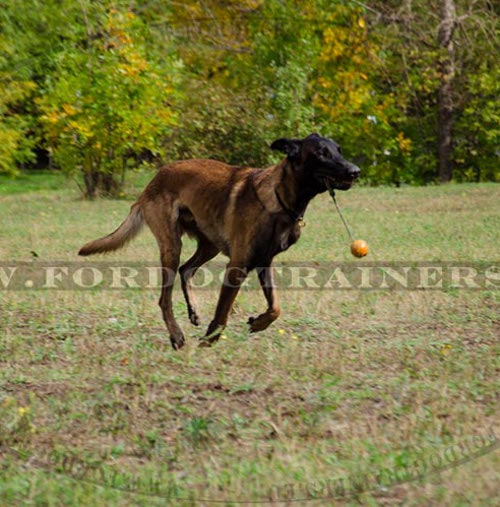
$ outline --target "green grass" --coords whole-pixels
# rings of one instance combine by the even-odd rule
[[[196,340],[204,330],[190,327],[180,291],[174,291],[175,310],[189,342],[184,350],[173,353],[158,309],[156,291],[27,291],[0,291],[0,505],[164,505],[166,500],[98,486],[93,482],[119,485],[150,484],[161,478],[162,492],[184,497],[218,500],[261,499],[274,489],[294,482],[297,495],[320,481],[380,474],[382,470],[400,471],[474,435],[487,435],[492,427],[499,435],[498,400],[498,291],[280,291],[283,314],[267,331],[249,336],[244,322],[266,306],[260,291],[242,290],[223,340],[211,349],[197,349]],[[497,184],[482,184],[416,188],[357,188],[337,196],[351,227],[373,248],[367,260],[351,260],[345,231],[326,194],[312,202],[300,242],[278,258],[282,261],[428,261],[487,261],[498,265],[499,200]],[[9,260],[43,260],[78,260],[75,253],[84,242],[109,232],[126,216],[132,199],[84,202],[73,184],[58,175],[0,185],[0,259]],[[490,453],[469,463],[413,483],[366,492],[346,499],[316,501],[310,505],[494,505],[498,487],[498,453]],[[149,231],[124,250],[108,256],[105,260],[156,261],[158,249]],[[217,296],[216,290],[202,290],[197,293],[205,325],[213,312]],[[57,474],[63,463],[74,463],[73,474],[85,471],[84,481]],[[147,176],[138,174],[126,195],[138,194]],[[210,505],[193,500],[185,502],[170,501],[168,505]],[[185,241],[184,259],[193,249],[193,242]]]
[[[63,188],[67,185],[67,179],[63,174],[57,171],[37,170],[38,171],[23,172],[19,175],[15,177],[0,174],[0,195],[11,195],[37,191],[56,190]]]

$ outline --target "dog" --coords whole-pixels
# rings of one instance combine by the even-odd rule
[[[199,344],[206,347],[218,340],[227,323],[228,317],[239,290],[249,272],[257,268],[259,281],[267,303],[267,310],[248,321],[251,332],[262,331],[280,316],[280,308],[274,285],[272,263],[274,257],[287,249],[299,239],[305,211],[312,198],[330,188],[348,191],[360,174],[360,168],[343,158],[340,145],[315,133],[303,139],[280,138],[274,141],[269,147],[286,155],[279,163],[266,169],[233,166],[216,160],[198,159],[178,161],[162,167],[146,187],[123,223],[111,234],[86,244],[80,250],[78,254],[84,256],[117,250],[136,236],[145,222],[158,242],[163,276],[161,295],[159,304],[174,349],[180,349],[185,342],[183,333],[175,319],[172,305],[173,275],[178,270],[191,324],[199,325],[200,321],[190,280],[198,268],[221,252],[229,258],[214,316]],[[185,233],[197,240],[197,249],[190,259],[180,267],[181,236]]]

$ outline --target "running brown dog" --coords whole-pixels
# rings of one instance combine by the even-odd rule
[[[218,161],[198,159],[174,162],[160,169],[131,209],[129,216],[116,230],[107,236],[85,244],[78,253],[83,256],[117,250],[136,235],[145,221],[159,244],[163,278],[160,305],[173,348],[178,349],[184,345],[184,336],[174,317],[172,305],[173,276],[178,270],[183,232],[197,239],[198,245],[194,254],[179,270],[190,321],[195,325],[200,324],[190,281],[198,268],[221,252],[230,257],[215,313],[201,344],[208,345],[217,340],[225,326],[234,301],[241,285],[250,271],[256,269],[268,306],[266,312],[248,320],[252,333],[265,329],[279,316],[280,310],[274,286],[272,264],[274,256],[287,249],[298,240],[306,207],[314,196],[327,190],[327,182],[332,188],[348,190],[360,174],[360,169],[343,158],[337,143],[313,133],[304,139],[278,139],[271,144],[271,149],[285,153],[286,157],[278,164],[265,169],[232,166]]]

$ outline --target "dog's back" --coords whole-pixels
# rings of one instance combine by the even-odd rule
[[[237,198],[243,188],[248,185],[248,178],[252,172],[260,170],[244,167],[232,166],[218,161],[206,159],[192,159],[172,163],[160,169],[139,198],[138,203],[143,210],[152,207],[162,206],[177,218],[183,232],[196,236],[200,234],[204,235],[222,251],[227,254],[229,249],[229,238],[230,226],[227,222],[234,218],[234,209]]]

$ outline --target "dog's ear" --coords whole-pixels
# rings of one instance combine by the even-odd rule
[[[281,138],[274,141],[270,146],[271,150],[276,150],[284,153],[291,159],[297,158],[300,155],[302,146],[302,141],[294,139]]]

